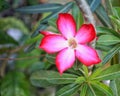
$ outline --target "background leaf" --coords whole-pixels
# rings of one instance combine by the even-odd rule
[[[114,96],[120,96],[120,86],[119,88],[120,82],[120,78],[113,80],[110,82],[110,86],[114,94]]]
[[[103,59],[102,64],[106,64],[111,58],[112,60],[112,58],[115,54],[119,52],[120,48],[120,44],[117,45],[110,50]]]
[[[41,71],[43,70],[35,72],[31,75],[30,81],[31,79],[31,83],[35,86],[45,87],[48,86],[62,84],[67,84],[75,82],[75,81],[77,77],[76,75],[68,74],[66,73],[62,74],[62,76],[60,76],[60,74],[58,72],[50,71]]]
[[[64,87],[57,91],[56,96],[73,96],[73,94],[75,94],[79,89],[79,85],[74,84],[70,84],[65,86]]]
[[[120,74],[120,64],[117,64],[113,65],[103,70],[100,74],[101,75],[99,75],[92,80],[100,80],[98,81],[103,80],[114,80],[115,78],[119,78]]]
[[[21,12],[27,14],[34,14],[38,13],[51,12],[55,12],[60,9],[62,5],[61,4],[51,3],[52,4],[48,3],[49,4],[45,3],[47,4],[42,4],[31,6],[27,6],[20,8],[16,9],[17,12]]]

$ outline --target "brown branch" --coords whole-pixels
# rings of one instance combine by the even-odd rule
[[[79,8],[83,15],[85,22],[86,23],[90,23],[94,25],[95,27],[95,22],[94,17],[91,11],[89,6],[86,1],[87,0],[75,0],[77,5],[78,5]]]

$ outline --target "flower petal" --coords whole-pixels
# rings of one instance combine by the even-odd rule
[[[40,31],[40,35],[41,34],[45,36],[54,34],[57,34],[49,31]]]
[[[78,31],[75,37],[79,44],[80,43],[84,43],[82,44],[90,42],[94,39],[95,39],[96,35],[96,33],[93,25],[91,24],[83,24],[79,30]]]
[[[75,52],[76,54],[76,56],[84,65],[88,66],[96,64],[101,62],[101,61],[95,49],[89,47],[85,45],[78,45],[78,47],[77,47]]]
[[[60,54],[59,52],[56,58],[56,65],[59,72],[61,74],[66,70],[72,67],[74,63],[75,59],[75,53],[73,49],[69,48],[65,48],[64,50],[60,51]]]
[[[48,53],[52,53],[57,52],[67,47],[68,47],[68,43],[67,42],[62,36],[53,34],[54,35],[48,35],[43,38],[39,47],[40,48],[41,48],[47,52]]]
[[[57,21],[57,26],[59,30],[62,34],[64,37],[68,39],[69,38],[71,38],[75,36],[76,28],[76,24],[74,19],[73,16],[67,13],[60,13]]]

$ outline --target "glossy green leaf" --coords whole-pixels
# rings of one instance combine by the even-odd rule
[[[99,75],[100,75],[103,70],[101,67],[92,72],[92,74],[88,77],[91,79],[93,79]]]
[[[87,92],[86,96],[97,96],[97,95],[93,87],[93,85],[92,87],[89,83]]]
[[[115,46],[107,53],[107,54],[103,59],[102,64],[106,64],[109,60],[111,60],[114,55],[119,52],[120,48],[120,44],[119,44]]]
[[[47,4],[42,4],[31,6],[27,6],[20,8],[16,9],[17,12],[19,12],[27,14],[34,14],[38,13],[51,12],[55,12],[60,9],[62,5],[61,4],[51,3],[52,4],[48,3],[49,4],[45,3]]]
[[[106,27],[96,27],[96,28],[98,35],[100,35],[105,34],[103,35],[108,34],[110,34],[115,36],[119,38],[120,38],[120,34],[112,29],[110,29]]]
[[[73,94],[74,94],[79,90],[79,86],[81,85],[74,84],[70,84],[65,86],[64,87],[57,91],[56,95],[54,96],[73,96]]]
[[[76,75],[69,74],[65,73],[61,75],[57,72],[51,71],[41,71],[43,70],[35,72],[31,75],[30,81],[31,79],[31,83],[35,86],[44,87],[54,85],[63,84],[67,84],[75,82],[75,81],[77,77]]]
[[[95,49],[98,49],[102,51],[107,51],[108,52],[110,50],[112,50],[110,49],[114,47],[112,46],[108,46],[101,44],[96,43]]]
[[[82,85],[80,93],[80,96],[86,96],[86,94],[88,86],[89,85],[86,84]]]
[[[120,7],[113,7],[113,12],[114,14],[112,15],[116,16],[120,21]]]
[[[37,36],[41,33],[39,33],[40,30],[44,30],[50,25],[46,24],[40,24],[39,27],[35,30],[36,31],[32,33],[34,34],[31,35],[32,38]]]
[[[111,15],[110,17],[112,21],[113,22],[115,27],[118,27],[117,29],[120,29],[119,26],[120,26],[120,20],[116,18],[116,17]],[[116,25],[117,26],[115,26],[115,25]]]
[[[116,64],[114,65],[113,65],[103,70],[100,74],[101,75],[99,75],[91,80],[112,80],[116,78],[119,78],[120,76],[120,64]]]
[[[82,12],[81,14],[80,10],[76,4],[73,4],[72,10],[72,14],[76,22],[77,27],[78,31],[80,27],[83,23],[84,22],[83,19]]]
[[[99,36],[99,37],[97,41],[98,44],[106,45],[109,46],[115,44],[120,43],[120,38],[117,37],[113,35],[103,35]]]
[[[93,86],[102,92],[106,94],[106,96],[114,96],[112,90],[106,85],[100,82],[92,82],[92,86]]]
[[[95,11],[95,12],[97,16],[101,21],[103,25],[110,27],[111,27],[111,23],[109,18],[107,14],[107,13],[101,3],[100,5]]]
[[[67,12],[72,8],[73,4],[73,2],[68,2],[68,3],[64,5],[57,11],[53,13],[52,13],[45,18],[41,20],[41,23],[45,24],[43,23],[48,23],[49,20],[54,18],[58,18],[57,17],[59,13],[63,13]]]
[[[98,8],[101,2],[101,0],[88,0],[88,2],[90,6],[91,11],[94,12],[97,8],[97,6]]]
[[[39,26],[31,36],[32,38],[37,36],[38,35],[40,30],[44,30],[45,29],[49,26],[48,23],[49,20],[57,17],[59,13],[63,13],[67,12],[72,8],[73,2],[70,2],[64,5],[56,12],[52,13],[43,19],[41,21]]]
[[[120,82],[120,78],[113,80],[110,82],[110,88],[112,89],[114,96],[120,96],[120,86],[119,88]]]
[[[77,78],[75,82],[76,83],[80,84],[84,82],[85,82],[85,78],[82,76],[81,76]]]

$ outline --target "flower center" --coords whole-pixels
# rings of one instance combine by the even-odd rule
[[[75,48],[77,47],[77,43],[75,39],[74,38],[70,38],[68,41],[69,46],[74,49]]]

